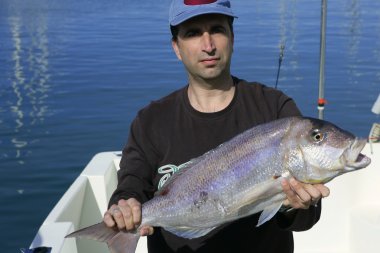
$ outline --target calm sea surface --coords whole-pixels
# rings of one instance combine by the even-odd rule
[[[79,0],[0,0],[0,222],[0,252],[20,252],[20,248],[27,248],[45,217],[95,153],[103,151],[120,150],[126,141],[130,123],[139,108],[186,84],[186,76],[181,64],[172,52],[167,19],[169,0],[137,0]],[[279,0],[275,1],[241,0],[232,2],[235,12],[239,17],[235,23],[235,47],[232,67],[234,75],[247,80],[256,80],[274,87],[281,43],[285,45],[285,54],[280,73],[279,88],[295,99],[303,114],[317,117],[316,105],[318,94],[320,14],[320,1]],[[326,70],[326,96],[328,103],[325,113],[325,118],[361,136],[367,136],[372,123],[380,119],[369,110],[380,92],[380,1],[366,0],[335,0],[328,3]]]

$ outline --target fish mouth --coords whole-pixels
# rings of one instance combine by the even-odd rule
[[[360,153],[366,144],[366,140],[364,139],[355,138],[355,140],[351,143],[350,147],[346,150],[345,155],[346,161],[345,170],[349,171],[356,170],[367,167],[371,162],[371,159],[365,155],[361,153]]]

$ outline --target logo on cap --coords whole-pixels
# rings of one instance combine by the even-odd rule
[[[184,0],[184,4],[187,5],[197,5],[208,4],[216,2],[218,0]]]

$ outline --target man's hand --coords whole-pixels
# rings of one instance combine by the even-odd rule
[[[298,181],[293,178],[289,180],[282,180],[282,186],[283,190],[287,197],[283,204],[284,206],[288,206],[297,209],[308,209],[312,205],[316,206],[320,199],[329,196],[330,192],[329,188],[321,184],[309,184],[303,183]]]
[[[120,230],[124,229],[128,231],[131,231],[139,227],[141,223],[141,203],[134,198],[129,198],[128,200],[120,199],[117,205],[113,205],[108,209],[104,215],[103,221],[108,227],[112,227],[117,226]],[[153,234],[153,227],[148,226],[140,227],[140,235],[144,236]]]

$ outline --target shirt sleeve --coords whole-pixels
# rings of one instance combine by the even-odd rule
[[[277,223],[281,228],[286,230],[293,231],[304,231],[309,229],[312,227],[319,221],[321,213],[321,202],[320,200],[317,206],[310,206],[309,209],[299,209],[291,211],[289,212],[295,212],[294,215],[291,215],[292,218],[287,217],[286,214],[280,212],[276,215]]]
[[[282,94],[279,99],[278,110],[278,117],[281,118],[296,116],[302,116],[302,115],[294,100],[283,94]]]
[[[118,184],[116,189],[110,199],[109,206],[116,203],[121,199],[127,199],[132,197],[143,203],[151,199],[154,193],[154,189],[152,181],[156,160],[157,162],[157,153],[149,139],[149,135],[144,131],[146,131],[139,114],[131,124],[130,132],[127,144],[123,150],[120,165],[120,169],[118,172]]]

